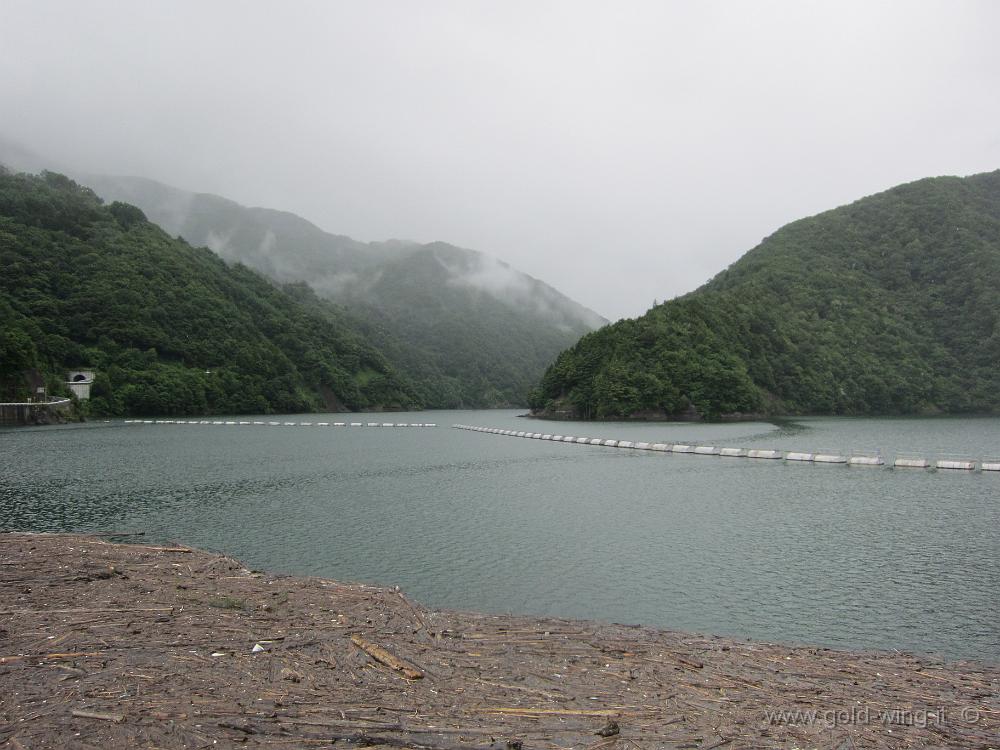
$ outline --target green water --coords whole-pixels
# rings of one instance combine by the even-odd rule
[[[143,530],[151,540],[175,540],[236,555],[255,568],[397,585],[428,606],[592,618],[787,642],[904,650],[1000,661],[1000,474],[832,466],[654,453],[529,440],[448,429],[458,423],[594,437],[809,451],[988,459],[1000,452],[1000,419],[804,420],[777,425],[762,423],[708,425],[529,422],[510,410],[350,416],[354,421],[437,421],[437,429],[96,424],[0,430],[0,528],[11,530]],[[288,421],[344,420],[344,416],[287,417]]]

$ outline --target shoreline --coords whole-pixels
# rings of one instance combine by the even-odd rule
[[[114,543],[88,535],[3,533],[0,544],[0,746],[146,747],[383,746],[437,750],[582,747],[650,749],[661,747],[996,747],[1000,724],[1000,665],[935,659],[903,653],[858,652],[754,642],[641,627],[544,617],[427,610],[396,589],[250,571],[233,558],[189,548]]]

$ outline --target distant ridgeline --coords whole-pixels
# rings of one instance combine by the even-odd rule
[[[783,227],[697,291],[654,307],[640,318],[622,321],[586,336],[555,359],[530,399],[535,413],[589,418],[681,416],[715,418],[738,414],[914,414],[1000,411],[1000,175],[1000,171],[963,178],[925,178]]]
[[[249,208],[218,196],[188,192],[143,178],[92,176],[85,181],[103,197],[136,205],[171,235],[182,236],[193,245],[206,245],[228,262],[248,265],[280,283],[306,283],[321,298],[334,301],[396,369],[410,380],[425,405],[437,408],[523,406],[548,365],[559,352],[607,321],[540,281],[482,253],[441,243],[422,244],[400,241],[366,243],[326,232],[295,214],[262,208]]]
[[[39,372],[48,380],[50,393],[65,392],[65,372],[82,364],[96,369],[89,407],[96,414],[117,415],[293,412],[323,409],[419,408],[423,402],[414,384],[392,367],[345,311],[318,299],[306,288],[283,289],[242,265],[229,266],[211,251],[171,238],[134,206],[116,202],[105,206],[93,192],[56,173],[37,177],[0,170],[0,390],[16,395],[25,373]]]

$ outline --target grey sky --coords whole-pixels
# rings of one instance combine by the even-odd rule
[[[1000,2],[602,2],[183,2],[57,2],[5,0],[0,5],[0,134],[63,163],[98,172],[140,175],[249,204],[291,210],[330,231],[364,239],[442,240],[492,253],[611,318],[641,314],[652,302],[692,290],[787,221],[923,176],[980,172],[1000,168]]]

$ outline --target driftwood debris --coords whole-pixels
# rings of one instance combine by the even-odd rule
[[[366,640],[359,635],[351,635],[351,641],[359,648],[376,661],[400,673],[406,678],[412,680],[420,679],[424,676],[421,671],[401,660],[383,648]]]
[[[393,589],[252,572],[233,559],[183,547],[119,544],[80,535],[1,534],[0,553],[0,748],[218,748],[381,747],[420,750],[658,750],[662,748],[835,748],[895,750],[910,748],[998,748],[1000,733],[1000,667],[894,653],[846,652],[814,647],[787,646],[592,622],[425,610]]]
[[[72,717],[108,721],[115,723],[122,723],[125,719],[125,715],[118,713],[108,713],[76,709],[71,711]]]

